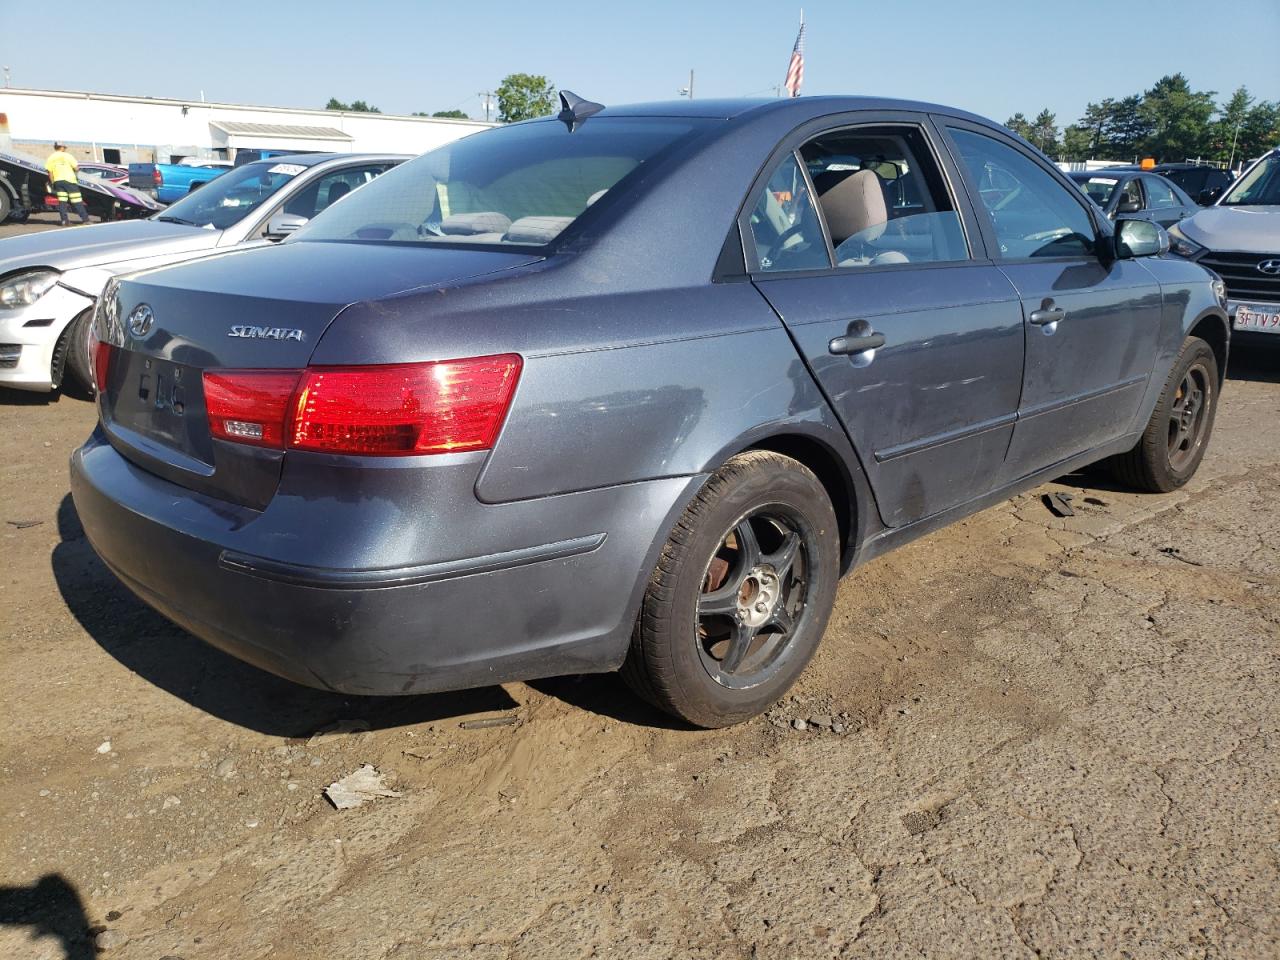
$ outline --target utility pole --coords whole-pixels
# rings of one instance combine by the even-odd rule
[[[1237,144],[1238,135],[1243,118],[1239,118],[1237,122],[1233,136],[1233,140],[1227,169],[1229,171],[1233,168],[1234,156]]]
[[[686,97],[691,100],[694,98],[694,71],[691,67],[689,74],[689,82],[686,88],[682,88],[678,91],[678,95]]]
[[[490,122],[491,104],[493,93],[489,91],[485,91],[476,95],[483,99],[482,100],[484,105],[485,117],[486,122]]]

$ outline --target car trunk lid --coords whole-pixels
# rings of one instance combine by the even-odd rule
[[[422,287],[445,284],[530,263],[541,258],[525,254],[393,247],[340,243],[292,243],[217,257],[133,277],[120,284],[111,362],[98,404],[102,424],[113,446],[131,461],[171,481],[211,496],[260,509],[274,496],[283,461],[284,451],[214,438],[210,431],[203,379],[205,370],[299,370],[305,368],[317,342],[334,319],[351,303],[374,300]]]

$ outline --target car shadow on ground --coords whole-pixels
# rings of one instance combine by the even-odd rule
[[[67,382],[59,391],[29,391],[0,387],[0,405],[15,406],[47,406],[57,403],[64,397],[70,402],[93,402],[93,396]]]
[[[629,689],[617,673],[607,673],[557,677],[528,681],[527,685],[547,696],[552,697],[583,711],[634,726],[658,729],[688,731],[696,728],[650,705]]]
[[[164,618],[128,591],[97,557],[86,538],[69,494],[58,507],[58,524],[61,541],[52,552],[52,568],[61,595],[78,622],[105,651],[128,669],[196,708],[240,726],[273,736],[308,737],[333,723],[361,719],[374,730],[435,721],[482,712],[509,710],[519,705],[504,689],[495,686],[461,692],[399,697],[362,697],[332,693],[300,686],[242,662],[206,644]]]
[[[0,925],[29,927],[31,939],[50,937],[55,938],[64,952],[66,960],[93,960],[96,953],[92,938],[97,931],[91,927],[80,896],[73,885],[60,874],[48,874],[29,886],[0,886]]]
[[[1268,383],[1280,383],[1280,344],[1273,346],[1265,344],[1246,344],[1233,342],[1228,362],[1227,380],[1247,380]],[[1280,334],[1275,339],[1280,340]]]

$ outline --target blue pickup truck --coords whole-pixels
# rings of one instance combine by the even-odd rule
[[[146,192],[162,203],[172,203],[231,169],[232,165],[229,161],[201,161],[189,164],[134,163],[129,165],[129,184],[132,188]]]

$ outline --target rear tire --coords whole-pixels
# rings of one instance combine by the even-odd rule
[[[0,187],[0,224],[3,224],[9,217],[12,210],[12,202],[10,197],[5,188]]]
[[[731,459],[708,480],[671,532],[645,594],[622,675],[638,694],[659,708],[700,727],[713,728],[739,723],[765,710],[789,688],[811,658],[826,627],[833,606],[839,570],[839,529],[827,492],[815,475],[800,462],[770,451],[750,451]]]
[[[1220,382],[1216,356],[1208,343],[1196,337],[1187,337],[1174,364],[1142,437],[1132,450],[1112,458],[1111,467],[1116,478],[1126,485],[1146,492],[1165,493],[1178,489],[1191,479],[1203,459],[1211,434],[1215,416]]]

